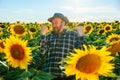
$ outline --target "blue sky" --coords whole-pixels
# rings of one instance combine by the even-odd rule
[[[68,17],[68,18],[72,23],[72,21],[76,22],[91,21],[104,21],[111,22],[109,21],[119,20],[120,22],[120,8],[119,3],[120,5],[120,0],[0,0],[0,22],[14,22],[18,21],[25,22],[47,22],[47,19],[52,16],[56,12],[64,13],[63,14]]]

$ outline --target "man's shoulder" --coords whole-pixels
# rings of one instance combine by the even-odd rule
[[[77,32],[73,30],[67,30],[66,33],[69,34],[77,34]]]
[[[56,34],[52,31],[50,32],[45,36],[49,38],[50,37],[55,35]]]

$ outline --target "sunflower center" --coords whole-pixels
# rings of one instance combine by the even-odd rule
[[[13,45],[12,44],[10,51],[11,54],[13,58],[20,60],[24,58],[24,53],[25,55],[24,49],[22,48],[23,47],[17,44]]]
[[[87,33],[88,32],[91,30],[91,26],[87,26],[86,29]]]
[[[80,58],[77,63],[76,66],[77,69],[81,72],[87,73],[91,73],[95,72],[99,69],[101,65],[101,61],[99,56],[94,54],[89,54],[87,55],[86,55]]]
[[[30,28],[31,33],[32,32],[35,32],[37,30],[34,28]]]
[[[5,28],[5,25],[1,25],[0,27],[3,28]]]
[[[116,37],[113,38],[111,38],[110,41],[111,42],[120,40]]]
[[[0,47],[4,49],[5,47],[3,43],[4,42],[0,42]]]
[[[100,30],[99,34],[100,32],[100,34],[104,33],[104,30]]]
[[[116,29],[116,26],[111,27],[114,29]]]
[[[107,48],[107,51],[109,51],[114,54],[118,52],[120,52],[120,48],[117,46],[120,46],[120,41],[118,42],[113,43],[110,47]]]
[[[3,30],[0,30],[0,34],[2,31]]]
[[[14,28],[15,33],[20,34],[24,33],[25,31],[25,30],[22,25],[16,25]]]
[[[110,30],[110,27],[108,26],[107,25],[106,30]]]

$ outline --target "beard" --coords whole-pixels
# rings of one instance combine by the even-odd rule
[[[54,27],[53,30],[56,34],[60,34],[61,33],[63,29],[62,25],[58,26],[60,27]]]
[[[57,34],[59,34],[61,31],[61,29],[55,28],[52,30]]]

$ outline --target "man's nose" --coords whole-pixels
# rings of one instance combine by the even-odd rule
[[[55,28],[58,26],[54,25],[51,27]]]

